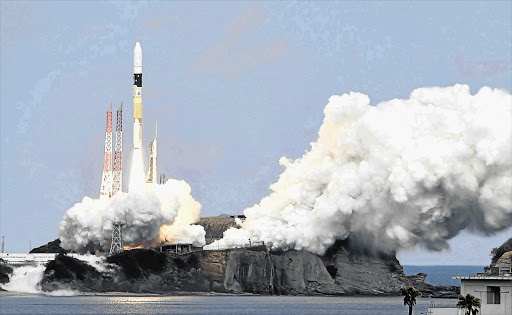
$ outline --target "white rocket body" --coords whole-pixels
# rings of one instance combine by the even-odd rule
[[[133,102],[134,106],[133,125],[133,141],[134,149],[142,149],[142,50],[139,42],[137,42],[134,49],[134,89]]]

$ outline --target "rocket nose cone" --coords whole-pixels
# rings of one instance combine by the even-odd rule
[[[134,50],[135,51],[140,51],[140,52],[142,51],[141,46],[139,42],[136,42],[136,44]]]

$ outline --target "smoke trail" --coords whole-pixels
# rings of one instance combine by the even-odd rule
[[[189,226],[198,221],[201,205],[190,196],[191,188],[186,182],[170,179],[164,185],[150,184],[145,192],[118,193],[112,199],[92,199],[88,197],[84,197],[81,203],[77,203],[66,212],[59,226],[59,236],[62,248],[83,252],[102,244],[103,250],[108,250],[111,242],[113,222],[120,222],[122,226],[122,235],[125,246],[157,246],[162,241],[172,242],[177,238],[183,237],[195,246],[203,246],[205,241],[205,233],[203,228],[199,226]],[[179,233],[168,231],[170,225],[176,230],[187,231],[183,236]]]
[[[447,248],[447,241],[463,229],[468,228],[488,234],[507,228],[512,225],[512,163],[511,120],[512,97],[508,92],[485,87],[472,96],[467,85],[456,85],[451,87],[420,88],[413,91],[408,100],[396,99],[371,106],[368,96],[352,92],[348,94],[332,96],[324,110],[325,118],[319,132],[319,138],[302,157],[294,161],[282,157],[280,162],[285,168],[278,181],[270,186],[272,193],[244,212],[247,218],[240,228],[225,231],[224,238],[209,247],[216,248],[248,243],[249,237],[253,242],[262,241],[276,248],[306,249],[320,254],[337,239],[347,238],[365,248],[388,252],[422,243],[432,250]]]

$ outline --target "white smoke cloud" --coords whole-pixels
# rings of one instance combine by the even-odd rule
[[[372,106],[368,96],[352,92],[348,94],[332,96],[324,110],[325,118],[319,132],[319,138],[302,157],[293,161],[283,157],[280,162],[285,168],[278,181],[270,186],[272,193],[256,205],[243,211],[247,217],[240,230],[234,228],[225,232],[223,240],[208,246],[212,248],[228,247],[253,242],[264,242],[275,248],[305,249],[320,254],[337,239],[349,238],[362,247],[388,252],[422,243],[434,251],[448,247],[446,240],[468,227],[488,234],[512,226],[512,96],[506,91],[485,87],[472,96],[467,85],[457,85],[450,87],[420,88],[413,91],[407,100],[395,99]]]
[[[86,251],[88,246],[101,244],[104,250],[108,250],[110,245],[112,236],[113,222],[120,222],[122,226],[123,245],[134,246],[156,246],[162,241],[171,242],[180,237],[189,241],[195,246],[203,246],[205,242],[205,232],[201,226],[190,226],[199,219],[201,205],[190,196],[191,190],[190,186],[184,181],[170,179],[163,185],[153,184],[144,192],[117,193],[112,199],[105,198],[93,199],[85,196],[81,202],[76,204],[66,212],[59,226],[59,237],[63,248],[80,252]],[[173,233],[166,233],[170,226],[175,228]],[[175,231],[184,231],[184,237]]]

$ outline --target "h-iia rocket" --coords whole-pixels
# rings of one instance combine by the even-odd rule
[[[134,73],[133,96],[133,103],[134,107],[133,112],[133,145],[135,150],[142,149],[142,51],[140,43],[137,42],[134,49]],[[146,183],[150,183],[155,184],[157,176],[157,132],[155,129],[155,138],[150,146],[149,157],[149,167],[146,179]]]
[[[134,49],[134,73],[133,96],[133,141],[134,149],[142,149],[142,50],[139,42],[137,42]]]

